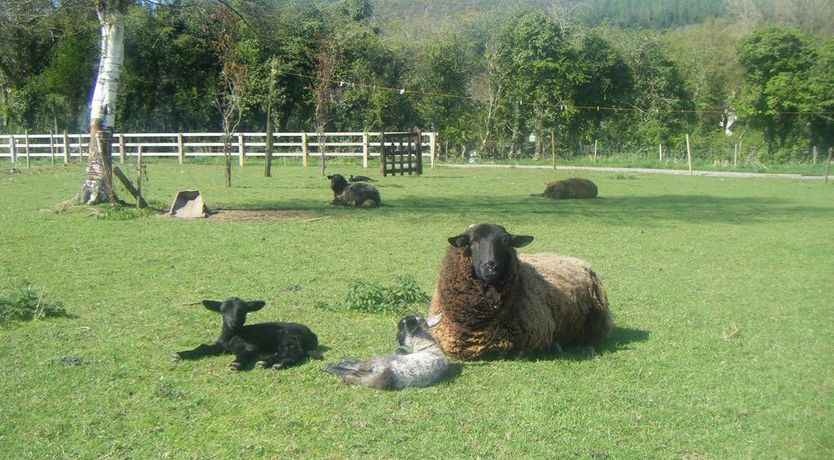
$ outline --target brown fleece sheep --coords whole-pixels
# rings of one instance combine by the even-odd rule
[[[611,318],[605,291],[598,277],[585,261],[548,253],[517,255],[515,248],[528,245],[534,237],[509,234],[503,227],[491,224],[471,225],[467,232],[448,239],[451,245],[444,259],[436,289],[429,310],[430,317],[440,316],[438,323],[431,332],[447,354],[466,359],[488,358],[523,351],[547,351],[560,345],[583,344],[596,345],[607,337],[611,328]]]
[[[563,180],[554,181],[547,184],[545,191],[541,194],[533,194],[530,196],[541,196],[553,199],[580,199],[595,198],[598,194],[598,190],[596,185],[588,179],[580,178],[571,178]]]
[[[379,207],[381,200],[380,195],[377,189],[373,186],[364,182],[354,183],[349,183],[341,174],[335,174],[326,177],[331,180],[331,189],[334,194],[334,198],[331,204],[336,205],[352,207],[370,208]]]

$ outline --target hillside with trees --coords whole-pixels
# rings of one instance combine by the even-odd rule
[[[237,69],[240,130],[265,130],[268,116],[273,130],[397,130],[415,128],[437,131],[444,152],[450,156],[476,154],[485,158],[547,157],[554,144],[564,156],[579,153],[595,142],[624,151],[681,147],[685,133],[698,137],[701,144],[726,153],[743,138],[746,151],[763,161],[808,161],[812,145],[824,150],[834,143],[834,78],[830,69],[834,56],[834,3],[826,0],[656,0],[468,1],[336,0],[314,2],[299,0],[176,0],[151,2],[135,0],[129,9],[126,24],[125,64],[120,81],[116,129],[120,131],[221,131],[224,124],[222,101],[228,88],[227,69]],[[92,0],[0,2],[0,18],[8,25],[0,30],[0,132],[85,130],[89,123],[89,102],[98,63],[98,25]]]

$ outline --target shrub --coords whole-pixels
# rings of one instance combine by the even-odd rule
[[[361,279],[354,279],[350,283],[345,300],[346,307],[350,310],[371,313],[402,314],[410,313],[414,310],[424,310],[430,298],[418,285],[415,279],[410,276],[398,276],[392,285],[384,285]]]
[[[39,294],[35,292],[31,286],[28,285],[12,293],[0,296],[0,325],[5,325],[17,321],[26,321],[48,317],[66,317],[68,315],[61,302],[46,302],[45,290]]]

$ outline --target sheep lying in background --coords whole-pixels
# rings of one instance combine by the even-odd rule
[[[345,206],[366,208],[379,207],[381,200],[378,190],[373,186],[365,183],[349,183],[341,174],[334,174],[326,177],[331,180],[331,188],[334,194],[334,199],[330,204]]]
[[[466,233],[449,238],[451,247],[446,254],[429,310],[429,316],[441,315],[440,321],[431,331],[446,354],[467,359],[482,358],[522,351],[547,351],[560,345],[577,344],[594,345],[606,338],[611,328],[611,318],[605,291],[599,279],[585,261],[548,253],[517,255],[515,248],[526,246],[533,240],[532,236],[510,234],[502,226],[491,224],[471,225]]]
[[[247,313],[259,310],[266,304],[262,301],[245,302],[237,297],[231,297],[222,302],[203,299],[202,303],[207,309],[223,314],[223,323],[220,337],[214,344],[203,344],[192,350],[176,352],[173,357],[174,361],[198,359],[207,356],[215,356],[223,354],[235,354],[235,359],[230,365],[230,370],[239,370],[253,360],[268,355],[265,359],[258,361],[257,366],[278,369],[303,362],[308,356],[317,359],[322,359],[321,354],[317,352],[318,338],[305,324],[278,322],[244,325]]]
[[[400,390],[407,387],[423,387],[432,385],[444,377],[447,369],[447,362],[443,352],[428,331],[430,326],[423,318],[408,316],[399,321],[397,338],[400,345],[411,347],[411,354],[394,354],[372,358],[365,361],[346,359],[340,363],[327,366],[324,371],[341,377],[346,383],[367,386],[372,388],[390,390]]]
[[[531,194],[531,196],[541,196],[553,199],[580,199],[595,198],[598,194],[598,190],[596,185],[588,179],[580,178],[570,178],[564,180],[554,181],[547,184],[544,192],[540,194]]]
[[[374,182],[376,181],[366,176],[360,175],[356,175],[358,176],[351,175],[349,179],[349,182]]]

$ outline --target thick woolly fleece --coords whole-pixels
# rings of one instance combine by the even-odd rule
[[[547,184],[545,190],[541,195],[536,195],[559,200],[560,199],[585,199],[598,197],[598,188],[592,181],[582,178],[570,178],[564,180],[554,181]]]
[[[494,286],[487,286],[474,275],[471,261],[465,249],[450,248],[443,262],[438,283],[429,310],[429,316],[443,315],[431,332],[445,352],[450,355],[466,359],[475,359],[506,355],[512,352],[548,350],[554,345],[595,344],[606,338],[611,328],[611,320],[606,294],[600,280],[586,262],[573,258],[547,253],[514,256],[501,281]]]

